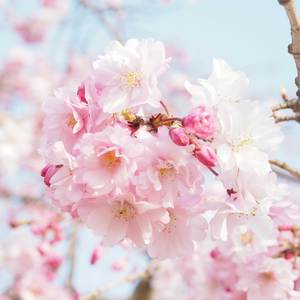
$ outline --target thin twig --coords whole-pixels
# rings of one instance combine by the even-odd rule
[[[120,42],[123,42],[123,39],[120,33],[115,26],[112,25],[106,18],[104,14],[105,13],[107,9],[103,9],[99,7],[92,2],[88,0],[80,0],[80,2],[83,6],[91,11],[96,14],[103,25],[106,29],[112,36],[112,37]]]
[[[287,100],[286,98],[284,103],[282,103],[278,104],[272,107],[272,111],[274,112],[285,109],[291,109],[296,112],[299,111],[300,111],[300,103],[298,99],[298,98],[297,99],[293,99]]]
[[[116,281],[112,282],[101,288],[94,291],[87,295],[82,297],[80,300],[98,300],[105,293],[121,285],[134,282],[138,280],[145,280],[150,277],[151,277],[152,272],[154,271],[152,265],[150,265],[145,271],[139,272],[134,273],[120,278]]]
[[[71,234],[69,242],[69,248],[68,252],[70,264],[70,266],[67,281],[67,286],[71,291],[75,291],[73,284],[74,274],[75,274],[76,260],[76,256],[77,240],[78,236],[79,224],[76,220],[73,225]]]
[[[287,163],[279,161],[280,160],[270,160],[270,163],[275,166],[286,171],[297,178],[300,179],[300,171],[295,168],[288,165]]]
[[[280,117],[273,115],[274,118],[276,123],[284,122],[289,121],[293,121],[300,122],[300,115],[296,114],[291,116],[286,116]]]
[[[19,199],[25,204],[36,203],[41,204],[41,201],[42,197],[40,198],[28,195],[22,194],[14,193],[8,189],[7,189],[2,186],[0,188],[0,198],[7,200],[11,198],[15,198]],[[43,203],[45,203],[44,201]]]

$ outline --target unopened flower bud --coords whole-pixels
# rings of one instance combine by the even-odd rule
[[[101,259],[103,255],[103,248],[100,246],[99,246],[95,248],[92,253],[90,260],[90,264],[92,265],[96,264],[100,259],[101,261]]]
[[[212,109],[210,109],[204,106],[200,106],[196,108],[190,113],[190,114],[183,119],[183,124],[185,129],[189,132],[195,135],[200,138],[205,139],[212,139],[215,134],[216,129],[217,127],[217,123],[215,115]]]
[[[87,103],[87,101],[85,95],[85,86],[83,83],[78,87],[77,91],[77,95],[82,102]]]
[[[201,145],[201,146],[196,148],[194,151],[194,156],[203,164],[208,167],[213,167],[217,165],[217,157],[215,152],[214,149],[209,146],[205,145]]]
[[[187,134],[184,129],[185,128],[179,127],[177,128],[171,128],[169,131],[169,135],[172,140],[176,145],[183,146],[187,146],[189,143],[189,138]]]
[[[52,177],[57,171],[58,169],[62,167],[62,165],[53,165],[47,164],[41,171],[41,176],[44,177],[44,183],[48,186],[50,186],[50,181]]]

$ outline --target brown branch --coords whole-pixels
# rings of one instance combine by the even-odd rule
[[[300,104],[298,100],[299,99],[289,99],[291,100],[284,99],[285,102],[283,103],[278,104],[272,107],[272,111],[274,112],[285,109],[292,109],[294,111],[300,111]]]
[[[151,277],[152,276],[147,276],[149,277],[145,278],[142,280],[140,282],[135,289],[135,290],[131,298],[129,299],[134,300],[151,300],[152,296]]]
[[[87,295],[80,298],[80,300],[100,300],[102,295],[107,292],[121,285],[129,283],[132,283],[138,280],[143,280],[140,282],[144,282],[146,283],[151,277],[152,272],[158,267],[156,266],[155,265],[153,269],[152,263],[145,271],[133,273],[128,275],[121,278],[116,281],[110,283],[103,287],[92,292]],[[133,298],[137,300],[140,298]],[[147,299],[142,299],[145,300]]]
[[[75,272],[76,260],[77,236],[78,237],[79,224],[76,220],[73,224],[72,222],[72,230],[69,242],[69,246],[68,253],[70,263],[70,267],[67,279],[67,286],[72,292],[76,292],[75,291],[73,284],[73,281]]]
[[[289,121],[295,121],[300,123],[300,114],[294,114],[296,115],[287,116],[279,117],[275,115],[273,115],[275,122],[277,123]]]
[[[120,33],[115,26],[112,25],[106,18],[104,14],[108,9],[104,9],[100,7],[99,7],[89,0],[80,0],[80,4],[95,14],[96,14],[100,21],[106,29],[112,36],[112,37],[120,42],[123,42],[123,39]]]
[[[270,163],[275,166],[281,169],[286,171],[297,178],[300,179],[300,171],[295,168],[292,167],[287,164],[287,163],[279,161],[280,160],[270,160]]]
[[[26,204],[33,203],[41,203],[41,199],[39,198],[27,195],[20,194],[16,193],[14,193],[8,189],[7,190],[4,186],[0,187],[0,198],[8,199],[11,198],[17,198],[21,200]]]
[[[288,50],[291,55],[293,55],[297,70],[297,76],[295,80],[295,83],[297,87],[297,96],[300,97],[300,22],[296,11],[296,7],[295,0],[278,0],[279,3],[284,7],[290,22],[292,39],[292,43],[289,45]]]

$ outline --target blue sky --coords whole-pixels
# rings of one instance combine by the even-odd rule
[[[290,41],[290,32],[288,20],[283,9],[276,0],[253,0],[249,1],[233,0],[199,0],[199,4],[190,6],[186,0],[173,1],[172,5],[157,6],[154,0],[148,0],[148,4],[142,9],[132,9],[127,18],[124,25],[126,38],[136,37],[141,38],[150,37],[177,44],[188,50],[191,56],[190,60],[192,73],[196,78],[206,76],[210,72],[213,58],[223,58],[236,69],[243,71],[247,74],[251,82],[251,94],[259,99],[279,98],[279,89],[284,86],[292,96],[295,91],[294,80],[296,72],[292,58],[287,52],[287,47]],[[80,15],[77,10],[77,16],[61,37],[54,36],[50,42],[41,46],[32,48],[36,53],[43,52],[47,53],[51,59],[54,53],[59,54],[59,48],[67,42],[76,43],[76,39],[80,38],[81,42],[91,35],[87,48],[96,55],[108,42],[111,38],[100,27],[95,18],[89,15]],[[78,254],[78,271],[75,280],[75,285],[85,292],[100,286],[112,278],[110,276],[118,277],[119,275],[109,275],[105,270],[113,259],[122,255],[119,249],[113,250],[112,254],[100,265],[91,269],[88,265],[89,255],[96,240],[90,232],[85,231],[81,236]],[[8,30],[0,13],[0,59],[9,53],[10,49],[21,44],[20,40]],[[19,0],[15,8],[27,14],[31,13],[35,7],[33,1]],[[124,5],[133,6],[147,1],[124,1]],[[137,261],[143,268],[145,261],[136,255],[132,259]],[[81,26],[80,36],[76,36],[71,29]],[[128,288],[118,290],[119,295],[129,292]],[[289,125],[286,130],[297,131]],[[298,155],[297,151],[293,151],[294,156]]]

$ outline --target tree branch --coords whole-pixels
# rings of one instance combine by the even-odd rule
[[[289,121],[295,121],[300,123],[300,115],[299,113],[294,115],[288,116],[279,117],[275,115],[273,115],[273,116],[276,123],[284,122]]]
[[[278,104],[272,107],[272,112],[274,112],[285,109],[292,109],[294,111],[300,111],[300,103],[298,99],[296,98],[297,99],[293,99],[287,100],[286,98],[284,103],[282,103]]]
[[[280,160],[270,160],[270,163],[275,166],[286,171],[297,178],[300,179],[300,171],[295,168],[292,167],[287,164],[287,163],[279,161]]]
[[[284,7],[290,22],[292,39],[292,43],[289,45],[288,50],[291,55],[293,55],[297,70],[297,76],[295,80],[295,83],[297,87],[297,96],[300,97],[300,24],[298,16],[296,10],[295,0],[278,0],[279,3]]]
[[[140,282],[144,282],[146,286],[148,284],[147,283],[151,277],[153,270],[152,263],[146,270],[142,272],[138,272],[124,276],[116,281],[110,283],[103,287],[92,292],[87,295],[80,298],[80,300],[100,300],[102,295],[107,292],[121,285],[134,282],[138,280],[143,280]],[[146,300],[146,298],[144,299],[134,298],[132,299],[139,300]],[[153,268],[157,268],[157,265],[156,267]],[[136,297],[135,294],[134,297]],[[137,289],[139,292],[138,288]]]
[[[79,224],[76,220],[74,224],[72,224],[72,230],[69,242],[69,247],[68,252],[70,264],[70,267],[67,280],[67,286],[70,290],[74,292],[75,290],[73,285],[73,281],[75,272],[76,260],[77,236],[78,237]]]
[[[99,7],[90,1],[88,0],[80,0],[80,4],[91,11],[96,14],[103,25],[112,36],[112,37],[120,42],[123,42],[123,39],[120,33],[115,26],[112,25],[106,18],[104,14],[107,9],[103,9]]]

